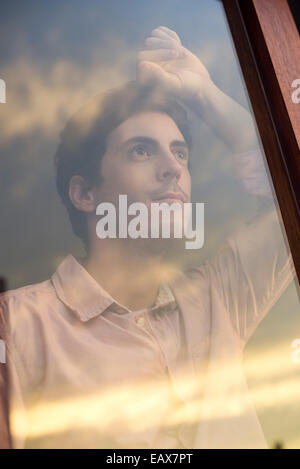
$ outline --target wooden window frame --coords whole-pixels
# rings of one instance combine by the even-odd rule
[[[297,275],[300,283],[300,104],[293,103],[291,96],[294,89],[291,85],[294,79],[300,78],[300,40],[297,28],[289,6],[287,0],[222,0],[228,23],[247,88],[268,164]]]

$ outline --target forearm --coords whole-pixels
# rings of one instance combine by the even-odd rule
[[[199,91],[188,104],[197,115],[202,118],[220,139],[226,143],[233,153],[240,152],[245,152],[251,150],[257,146],[257,139],[254,122],[249,112],[235,101],[220,90],[211,80],[208,80],[199,87]]]
[[[264,160],[256,133],[253,118],[249,112],[215,86],[211,80],[207,80],[199,86],[199,91],[187,103],[196,114],[201,117],[220,139],[225,142],[232,152],[233,164],[233,168],[236,177],[243,187],[246,192],[253,195],[266,197],[272,199],[271,187],[269,183],[267,170],[264,164]]]

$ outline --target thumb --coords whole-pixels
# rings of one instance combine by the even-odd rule
[[[168,81],[168,74],[164,71],[162,67],[152,62],[145,61],[141,61],[137,63],[137,77],[138,81],[144,85],[153,84],[167,85]]]

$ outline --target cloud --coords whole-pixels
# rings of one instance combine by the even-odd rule
[[[2,142],[19,137],[28,137],[34,133],[38,133],[40,137],[52,137],[57,135],[68,118],[91,97],[96,94],[119,85],[132,78],[128,73],[128,63],[134,64],[134,52],[123,48],[122,60],[112,64],[100,65],[96,60],[89,66],[66,60],[59,60],[46,65],[32,60],[19,58],[7,68],[3,70],[7,87],[7,102],[0,116],[0,124],[2,128]]]

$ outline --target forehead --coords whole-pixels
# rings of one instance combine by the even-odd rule
[[[111,133],[109,137],[109,143],[120,145],[128,140],[139,136],[148,137],[156,140],[163,145],[171,143],[174,140],[180,140],[184,141],[184,137],[177,126],[174,120],[166,113],[155,111],[145,111],[143,112],[137,113],[131,116],[123,122],[115,129]]]

